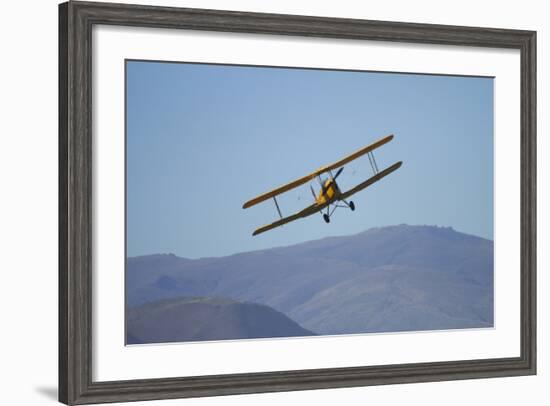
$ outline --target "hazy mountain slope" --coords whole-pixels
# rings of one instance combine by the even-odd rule
[[[492,296],[486,287],[473,285],[454,274],[446,274],[432,270],[422,270],[398,266],[382,266],[322,291],[306,302],[289,312],[289,316],[305,327],[326,334],[354,333],[361,329],[371,332],[442,329],[474,327],[486,327],[492,325]]]
[[[129,310],[127,317],[127,344],[195,341],[276,337],[309,336],[314,334],[304,329],[283,314],[263,305],[252,303],[245,303],[223,298],[203,298],[184,298],[163,300],[158,302],[146,304]]]
[[[332,237],[291,246],[239,254],[226,257],[192,260],[165,255],[130,258],[127,263],[128,305],[133,306],[166,298],[184,296],[219,296],[264,304],[284,313],[304,327],[321,334],[381,331],[437,329],[491,326],[493,322],[493,245],[491,241],[457,232],[449,228],[401,225],[374,229],[352,236]]]

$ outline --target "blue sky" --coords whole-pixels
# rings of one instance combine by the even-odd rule
[[[349,235],[375,227],[405,223],[450,226],[459,231],[493,239],[493,79],[489,78],[235,66],[135,61],[127,61],[127,256],[157,253],[171,253],[190,258],[217,256],[296,243],[333,235]],[[404,165],[391,175],[354,196],[356,211],[337,209],[329,225],[318,214],[254,237],[252,230],[279,218],[272,200],[243,211],[242,204],[250,198],[302,176],[390,133],[396,134],[394,140],[374,152],[380,170],[400,160]],[[338,181],[343,191],[373,175],[365,157],[347,165]],[[278,198],[284,216],[313,203],[307,184]]]

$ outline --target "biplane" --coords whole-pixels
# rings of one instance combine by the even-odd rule
[[[348,198],[376,182],[396,170],[402,165],[402,160],[379,172],[374,156],[373,151],[392,140],[395,136],[389,135],[371,144],[364,147],[330,165],[324,166],[309,174],[275,189],[260,195],[244,203],[243,210],[269,199],[273,199],[280,219],[270,224],[261,227],[255,230],[252,235],[257,235],[296,220],[310,216],[321,211],[324,220],[327,224],[337,207],[342,207],[355,211],[355,203]],[[276,197],[281,194],[289,191],[315,179],[319,182],[320,189],[317,194],[311,184],[310,189],[314,199],[314,203],[300,211],[287,217],[283,216]],[[344,165],[366,154],[367,155],[374,175],[370,178],[345,192],[341,191],[336,181],[343,171]],[[328,174],[326,178],[322,179],[322,174]],[[334,176],[332,170],[336,170]]]

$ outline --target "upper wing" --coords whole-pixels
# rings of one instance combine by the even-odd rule
[[[367,153],[389,142],[393,139],[394,135],[389,135],[355,152],[332,164],[320,168],[312,173],[287,184],[258,196],[248,201],[243,205],[243,209],[245,209],[273,197],[297,187],[308,182],[317,176],[325,172],[338,168]]]
[[[316,172],[308,175],[289,183],[257,197],[248,201],[243,205],[243,209],[245,209],[268,199],[290,190],[308,182],[312,179],[314,179],[317,174]]]
[[[363,155],[368,153],[385,144],[391,141],[394,137],[394,135],[388,135],[369,145],[362,148],[338,161],[330,165],[321,168],[316,172],[319,174],[338,168],[358,158]]]
[[[304,209],[290,216],[286,217],[267,225],[261,227],[257,229],[253,232],[253,236],[257,235],[288,223],[301,218],[307,217],[313,214],[318,212],[327,206],[329,204],[316,205],[318,204],[312,204]]]
[[[356,193],[360,191],[374,183],[398,169],[402,165],[402,161],[400,161],[385,169],[362,183],[358,185],[346,192],[341,195],[340,199],[346,199]]]

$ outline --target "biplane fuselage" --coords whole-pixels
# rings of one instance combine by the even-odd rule
[[[316,198],[316,203],[319,205],[324,205],[330,202],[336,201],[341,193],[339,188],[335,180],[331,178],[327,178],[323,183],[323,185],[319,193]]]

